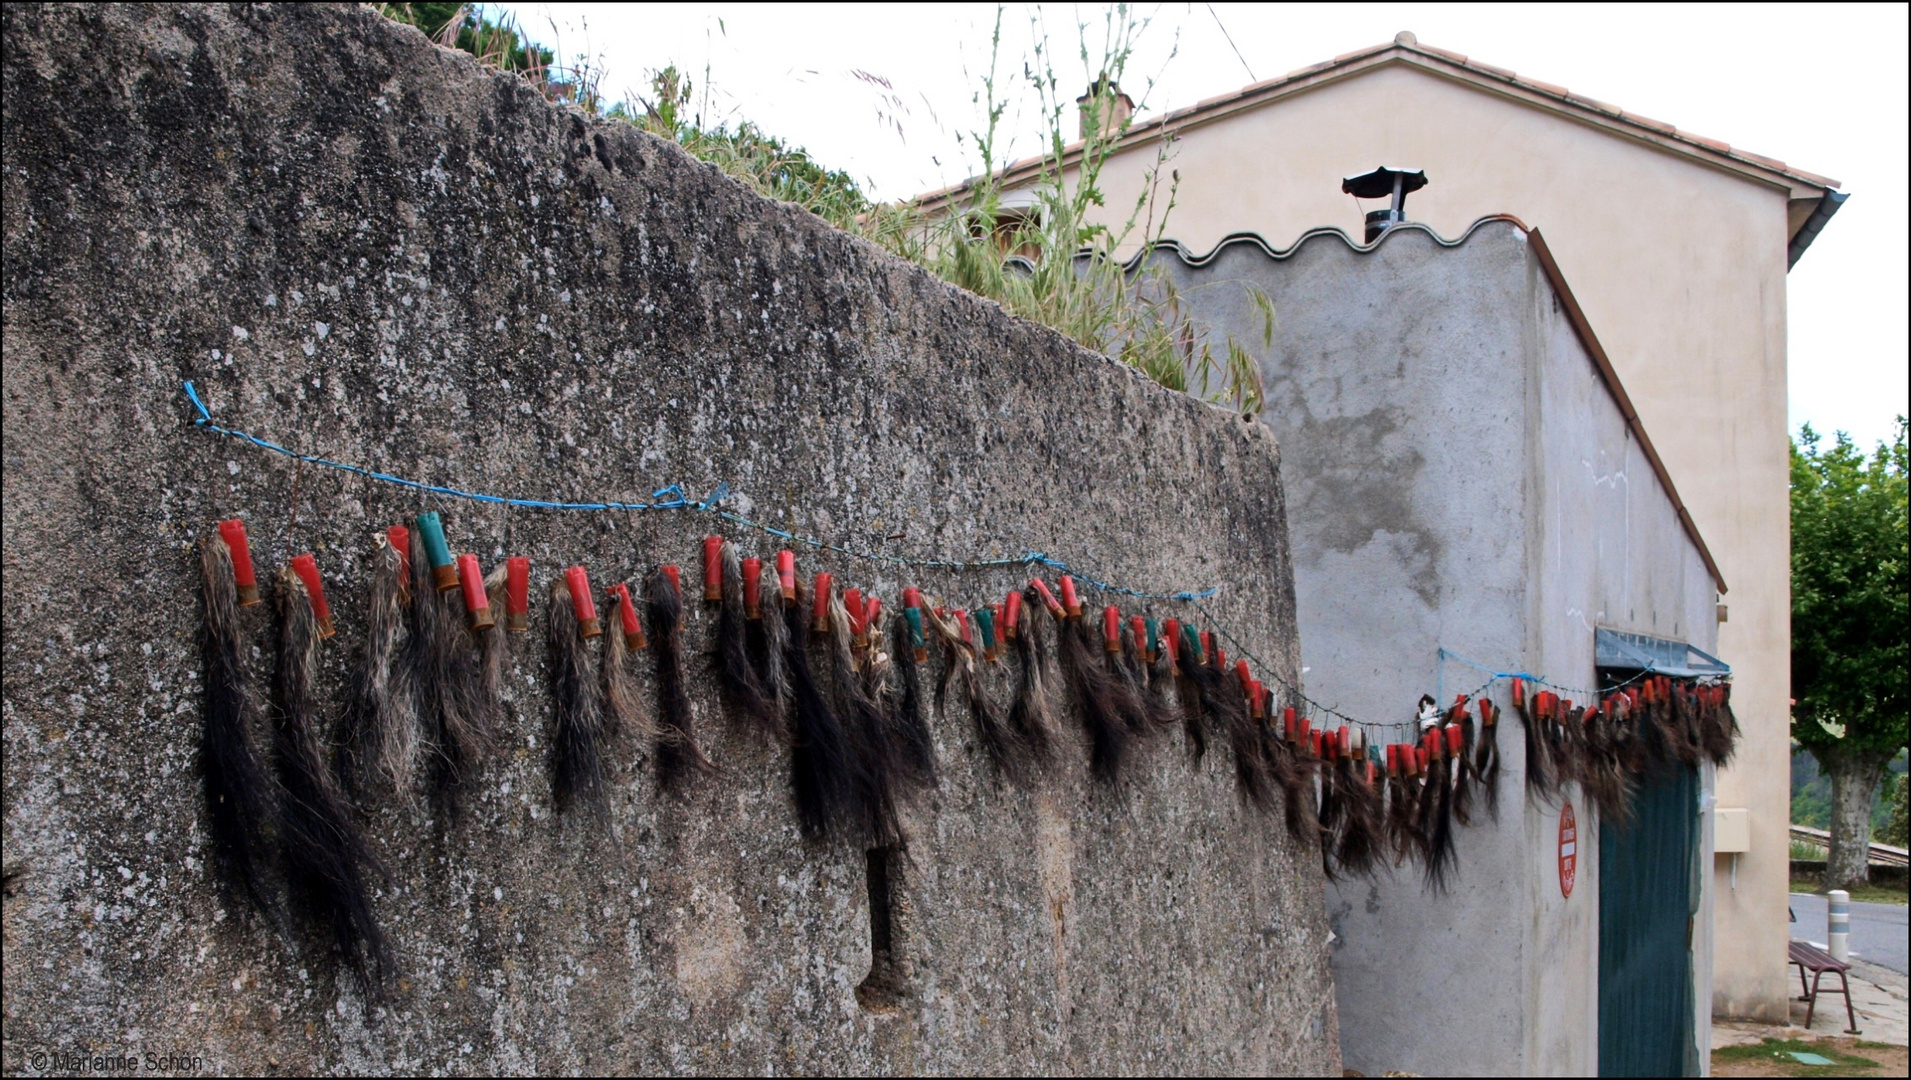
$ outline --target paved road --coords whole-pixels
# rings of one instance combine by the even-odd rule
[[[1907,906],[1888,904],[1851,902],[1850,951],[1865,960],[1903,974],[1907,973]],[[1825,943],[1827,935],[1828,898],[1820,895],[1792,893],[1790,897],[1791,910],[1796,920],[1790,925],[1791,938]]]

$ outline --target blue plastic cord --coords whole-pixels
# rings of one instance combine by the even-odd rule
[[[678,483],[655,490],[646,504],[615,501],[572,502],[491,495],[401,478],[382,472],[313,455],[302,454],[265,439],[216,424],[191,381],[184,382],[184,390],[198,414],[194,421],[196,426],[296,460],[437,495],[496,505],[534,509],[594,511],[681,510],[714,513],[724,520],[783,540],[862,560],[929,569],[968,570],[1040,565],[1077,576],[1078,582],[1106,592],[1139,599],[1193,601],[1218,595],[1219,587],[1164,594],[1148,593],[1089,577],[1044,553],[1031,551],[1019,557],[981,560],[914,559],[903,556],[864,551],[789,532],[719,508],[719,504],[733,494],[727,482],[722,482],[705,498],[691,502]]]
[[[733,493],[723,481],[704,499],[691,501],[678,483],[654,490],[648,504],[614,501],[572,502],[491,495],[401,478],[371,469],[298,452],[250,434],[216,424],[191,381],[184,382],[185,392],[196,410],[195,426],[304,462],[432,494],[496,505],[533,509],[599,511],[679,510],[714,513],[721,519],[785,541],[862,560],[927,569],[961,571],[1037,565],[1074,576],[1080,585],[1135,599],[1192,603],[1212,629],[1283,688],[1296,708],[1371,731],[1412,730],[1418,721],[1378,722],[1357,719],[1314,700],[1278,675],[1278,668],[1259,658],[1200,602],[1218,596],[1220,586],[1161,594],[1145,592],[1087,576],[1066,561],[1032,550],[1018,557],[980,560],[921,559],[859,550],[780,529],[720,508],[719,504]],[[1439,660],[1454,659],[1488,674],[1488,680],[1466,696],[1475,698],[1500,680],[1515,678],[1596,700],[1597,692],[1560,686],[1526,672],[1500,672],[1441,647]],[[1436,684],[1443,688],[1442,665],[1436,664]],[[1647,677],[1645,671],[1619,686]],[[1435,700],[1444,700],[1442,688]]]

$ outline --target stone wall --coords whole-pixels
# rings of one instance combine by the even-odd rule
[[[1072,720],[1060,770],[1032,791],[996,781],[959,706],[934,721],[942,786],[907,812],[909,858],[897,895],[901,1007],[868,1013],[853,993],[872,963],[864,851],[802,840],[788,790],[787,752],[725,717],[701,659],[690,688],[718,774],[679,799],[659,793],[651,746],[617,740],[611,799],[602,816],[554,814],[549,781],[550,710],[542,647],[519,650],[509,674],[509,732],[455,820],[419,792],[368,807],[365,827],[393,877],[375,899],[403,971],[388,1004],[367,1006],[309,927],[281,936],[222,894],[206,861],[194,542],[217,518],[244,515],[262,568],[312,549],[325,571],[342,632],[325,645],[325,700],[334,707],[362,631],[373,531],[425,508],[445,513],[456,549],[532,557],[535,594],[565,564],[584,563],[597,581],[636,580],[659,561],[696,565],[699,537],[720,528],[763,556],[779,542],[695,512],[520,511],[443,499],[278,456],[195,427],[181,383],[192,379],[218,420],[304,452],[461,488],[538,498],[643,500],[662,485],[737,491],[724,507],[777,527],[907,558],[1015,556],[1034,549],[1152,593],[1221,584],[1207,611],[1285,679],[1298,668],[1293,593],[1276,447],[1267,428],[1172,393],[785,206],[765,201],[659,140],[549,104],[529,87],[354,6],[7,5],[4,14],[4,1070],[58,1072],[56,1052],[184,1056],[183,1072],[1335,1072],[1340,1065],[1318,860],[1237,799],[1225,746],[1196,763],[1175,739],[1156,744],[1120,791],[1092,783]],[[916,571],[804,549],[800,566],[896,599],[906,583],[966,605],[1001,597],[1018,570]],[[245,634],[269,651],[270,606],[246,610]],[[700,658],[713,622],[698,606],[687,633]],[[1153,614],[1202,617],[1183,602],[1155,602]]]

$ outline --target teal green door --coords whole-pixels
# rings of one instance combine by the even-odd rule
[[[1675,765],[1644,783],[1634,801],[1634,820],[1623,829],[1602,820],[1599,841],[1600,878],[1599,1071],[1601,1076],[1697,1076],[1700,1068],[1695,1040],[1691,933],[1697,909],[1700,848],[1697,770]]]

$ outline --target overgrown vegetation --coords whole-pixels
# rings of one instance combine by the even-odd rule
[[[978,93],[986,125],[968,138],[982,166],[976,179],[933,210],[923,225],[924,241],[916,258],[944,279],[1001,303],[1008,310],[1058,330],[1084,346],[1134,366],[1162,385],[1231,403],[1244,412],[1258,412],[1263,402],[1257,362],[1238,340],[1226,338],[1217,349],[1191,318],[1174,283],[1148,259],[1163,238],[1175,200],[1177,176],[1162,177],[1170,145],[1160,141],[1137,197],[1114,226],[1106,222],[1103,170],[1132,124],[1120,88],[1148,20],[1136,17],[1126,5],[1115,5],[1104,12],[1099,56],[1090,47],[1090,26],[1078,23],[1078,55],[1088,93],[1077,103],[1054,69],[1051,43],[1037,21],[1031,19],[1036,53],[1024,71],[1038,93],[1045,127],[1042,157],[1035,179],[1017,187],[1013,207],[1004,182],[1001,121],[1007,106],[998,86],[1003,14],[998,7],[989,68]],[[1248,288],[1263,317],[1262,346],[1271,343],[1275,314],[1264,293]],[[1080,146],[1071,153],[1070,121],[1079,120]],[[1130,249],[1140,252],[1127,270],[1120,255]],[[1153,81],[1146,81],[1138,107],[1144,107]]]
[[[547,95],[635,125],[676,143],[766,196],[793,203],[1025,318],[1048,325],[1090,349],[1132,365],[1160,384],[1254,413],[1264,404],[1257,360],[1245,345],[1229,336],[1216,343],[1190,316],[1185,297],[1147,258],[1163,238],[1175,197],[1174,174],[1163,175],[1169,147],[1160,143],[1139,197],[1111,226],[1101,174],[1129,127],[1120,87],[1148,21],[1122,3],[1104,11],[1100,48],[1091,48],[1091,26],[1077,24],[1083,84],[1092,88],[1079,110],[1084,139],[1074,148],[1075,103],[1055,69],[1052,46],[1037,20],[1032,20],[1037,46],[1022,74],[1038,92],[1045,128],[1038,175],[1009,192],[1003,178],[1002,10],[997,10],[989,71],[977,91],[984,126],[966,139],[980,159],[980,175],[955,195],[932,206],[875,203],[848,173],[827,167],[748,121],[732,124],[711,119],[708,72],[698,99],[691,80],[674,64],[652,74],[649,96],[606,105],[598,91],[599,74],[585,58],[559,69],[549,51],[524,46],[519,28],[505,16],[494,21],[469,4],[380,4],[385,14],[417,26],[442,44],[457,47],[539,83]],[[1262,317],[1260,348],[1271,344],[1275,324],[1273,306],[1259,289],[1243,285]],[[857,73],[889,90],[880,77]],[[1124,265],[1123,252],[1140,252]]]
[[[1871,1052],[1894,1050],[1889,1044],[1853,1040],[1781,1039],[1765,1038],[1758,1044],[1745,1044],[1711,1050],[1711,1058],[1715,1075],[1842,1076],[1868,1074],[1882,1068],[1880,1060],[1850,1052],[1855,1049]],[[1816,1066],[1801,1063],[1793,1054],[1806,1054],[1828,1059],[1829,1064]],[[1760,1071],[1739,1073],[1733,1066],[1752,1066]]]
[[[1827,449],[1809,425],[1802,429],[1791,455],[1793,740],[1811,751],[1832,781],[1827,888],[1848,888],[1866,881],[1873,794],[1888,762],[1906,746],[1911,676],[1911,523],[1907,519],[1907,424],[1900,416],[1895,439],[1866,456],[1841,432]]]
[[[415,3],[378,3],[373,6],[387,17],[416,27],[437,44],[467,52],[502,70],[520,73],[540,83],[550,82],[555,58],[550,50],[527,43],[514,21],[505,15],[495,20],[473,5],[453,2],[419,2]]]

